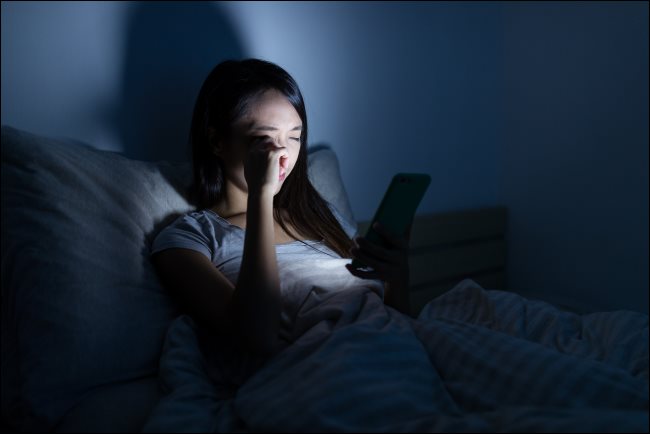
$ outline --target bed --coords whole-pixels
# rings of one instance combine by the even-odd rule
[[[329,278],[330,290],[308,291],[309,299],[297,308],[291,344],[270,360],[242,359],[228,351],[228,342],[218,342],[177,309],[159,283],[148,258],[148,248],[155,234],[177,216],[194,208],[185,195],[191,176],[189,164],[137,161],[66,138],[45,137],[3,125],[2,134],[2,430],[71,432],[196,431],[519,431],[648,431],[648,315],[630,311],[580,313],[573,309],[523,297],[505,285],[507,209],[496,207],[417,216],[413,226],[410,261],[412,276],[412,319],[384,306],[377,290],[360,286],[336,292],[337,278]],[[309,176],[316,189],[363,233],[368,222],[355,222],[341,179],[336,154],[326,145],[309,148]],[[303,271],[282,266],[294,291],[304,291],[304,279],[322,279],[330,270],[305,265]]]

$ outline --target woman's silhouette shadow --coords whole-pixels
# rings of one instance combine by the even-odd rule
[[[214,2],[135,2],[129,11],[127,21],[125,56],[122,80],[122,94],[113,116],[113,122],[123,145],[123,154],[129,158],[150,161],[165,160],[175,162],[187,162],[191,160],[188,138],[193,107],[202,82],[213,67],[223,60],[244,58],[242,45],[227,17]]]
[[[191,181],[191,152],[188,142],[191,120],[196,97],[205,78],[214,67],[225,59],[244,59],[244,50],[227,16],[212,2],[142,2],[133,2],[128,11],[124,67],[123,66],[121,97],[112,115],[112,121],[123,146],[123,155],[132,159],[159,162],[157,169],[182,197],[189,199],[188,191]],[[155,235],[180,214],[176,212],[166,216],[146,235],[142,258],[147,263],[149,245]],[[148,263],[145,269],[149,273],[153,272]]]

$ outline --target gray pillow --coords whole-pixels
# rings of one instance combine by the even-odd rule
[[[66,413],[102,387],[138,380],[156,374],[162,346],[168,325],[179,313],[159,283],[149,260],[149,245],[155,234],[179,215],[194,209],[184,195],[191,179],[190,164],[130,160],[117,153],[99,150],[78,141],[43,137],[2,125],[2,274],[1,278],[2,304],[2,419],[21,430],[46,431],[52,429]],[[309,176],[323,197],[354,223],[340,177],[335,154],[329,147],[310,148]]]
[[[130,160],[116,153],[101,151],[77,142],[47,138],[2,126],[2,416],[20,430],[46,431],[51,429],[65,413],[99,386],[129,381],[156,373],[159,355],[168,324],[179,313],[159,284],[148,259],[147,240],[154,231],[169,220],[170,214],[186,212],[192,209],[181,193],[188,175],[184,168],[167,163],[152,163]]]
[[[332,204],[356,231],[357,227],[357,223],[353,215],[347,193],[344,187],[340,173],[340,169],[337,157],[334,151],[327,145],[322,144],[314,146],[308,149],[308,174],[313,186],[321,195],[325,200]]]

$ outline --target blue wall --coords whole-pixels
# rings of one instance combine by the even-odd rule
[[[227,17],[210,3],[196,2],[2,2],[2,123],[44,134],[75,137],[102,149],[120,151],[132,158],[146,160],[189,160],[189,149],[185,146],[195,98],[203,80],[215,64],[224,59],[244,57],[243,49]]]
[[[120,151],[133,158],[149,160],[187,160],[186,142],[192,104],[202,80],[213,65],[226,58],[262,57],[284,66],[299,82],[307,103],[311,144],[326,142],[335,148],[357,220],[370,219],[393,172],[420,171],[432,175],[432,185],[419,209],[420,213],[504,204],[510,209],[508,286],[523,293],[569,304],[575,299],[590,302],[596,309],[629,308],[648,311],[648,3],[557,3],[284,2],[152,3],[126,2],[2,2],[2,123],[45,134],[77,137],[100,148]]]
[[[629,308],[648,312],[648,3],[547,3],[509,4],[504,8],[506,109],[503,147],[499,153],[501,164],[499,201],[508,205],[510,214],[508,286],[559,299],[586,299],[597,309]]]
[[[353,211],[358,219],[370,219],[393,174],[399,171],[419,171],[431,174],[432,184],[420,208],[422,212],[490,205],[497,201],[498,138],[502,107],[501,94],[501,9],[492,4],[401,2],[262,3],[227,4],[227,9],[245,36],[245,44],[251,56],[269,58],[286,67],[300,83],[307,103],[312,142],[329,141],[340,157],[343,177],[351,199]]]

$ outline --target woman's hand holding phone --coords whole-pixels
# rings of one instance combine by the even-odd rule
[[[355,246],[350,251],[353,257],[358,259],[373,270],[354,269],[350,263],[345,265],[351,274],[363,279],[379,279],[385,282],[394,290],[408,290],[410,277],[408,256],[410,240],[410,225],[406,234],[403,238],[394,234],[377,222],[373,226],[374,231],[384,240],[385,247],[370,241],[364,237],[358,237],[354,238]]]
[[[424,195],[431,181],[430,175],[421,173],[397,173],[392,179],[372,220],[373,224],[364,237],[355,239],[356,245],[350,252],[355,259],[345,266],[351,274],[361,278],[383,280],[385,288],[384,297],[384,302],[402,312],[410,315],[410,304],[409,291],[410,277],[408,257],[411,227],[416,210]],[[364,265],[371,268],[371,270],[364,269]]]

